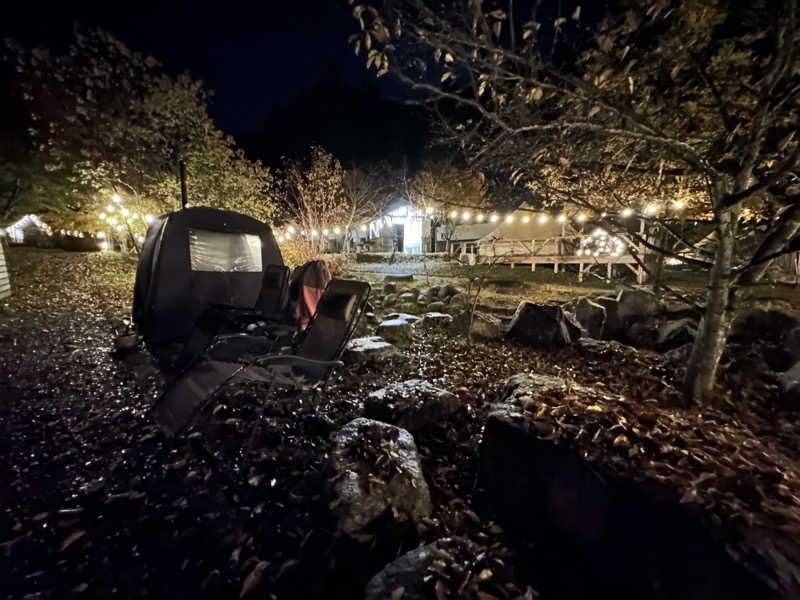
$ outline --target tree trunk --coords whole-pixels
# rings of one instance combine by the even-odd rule
[[[713,391],[718,365],[724,349],[730,323],[730,304],[732,277],[731,271],[734,253],[736,219],[731,210],[726,209],[720,212],[716,229],[718,240],[713,266],[710,270],[705,315],[697,334],[690,358],[684,384],[685,389],[694,402],[702,402],[708,399]]]

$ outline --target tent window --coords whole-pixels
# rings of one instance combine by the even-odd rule
[[[259,236],[251,234],[231,233],[189,228],[190,261],[192,271],[215,272],[262,272],[261,240]]]

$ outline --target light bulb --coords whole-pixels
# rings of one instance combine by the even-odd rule
[[[470,213],[465,211],[462,215],[462,219],[465,221],[469,220],[471,215],[470,214]]]
[[[580,213],[579,215],[578,213],[577,219],[579,222],[583,222],[586,220],[586,216],[584,213]]]
[[[524,216],[522,219],[523,224],[524,223],[528,223],[530,219],[529,218],[528,216]]]
[[[150,224],[153,220],[153,216],[149,214],[148,214],[145,216],[145,220],[147,224]]]
[[[497,222],[498,220],[498,215],[494,214],[492,214],[490,220],[492,222]]]
[[[633,214],[633,210],[631,208],[627,207],[622,210],[621,215],[621,216],[625,218],[629,217]]]
[[[558,222],[563,223],[566,221],[566,217],[564,214],[560,214],[558,217]]]
[[[107,213],[102,212],[101,214],[100,212],[99,219],[101,220],[105,220],[107,215],[105,214]]]
[[[541,215],[540,217],[539,215],[538,222],[541,224],[547,223],[548,217],[547,215]]]
[[[113,201],[116,203],[121,203],[122,200],[119,194],[114,194],[113,197]]]
[[[512,223],[514,219],[513,215],[507,215],[505,218],[505,222],[508,223]]]

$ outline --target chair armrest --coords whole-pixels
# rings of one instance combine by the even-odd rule
[[[321,361],[302,357],[295,355],[271,354],[273,355],[265,355],[255,358],[252,362],[255,364],[268,364],[275,365],[298,366],[318,367],[323,368],[344,366],[342,361]]]

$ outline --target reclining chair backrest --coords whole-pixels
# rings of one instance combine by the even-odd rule
[[[310,323],[305,337],[297,349],[297,355],[306,358],[323,361],[331,361],[339,359],[356,326],[368,299],[370,287],[366,282],[333,279],[328,284],[317,306],[317,310]],[[317,379],[323,379],[329,369],[315,369],[303,366],[302,370],[307,376]]]
[[[268,264],[264,270],[262,288],[254,310],[267,317],[274,316],[276,318],[281,315],[285,309],[288,291],[289,279],[289,268],[283,265]]]

